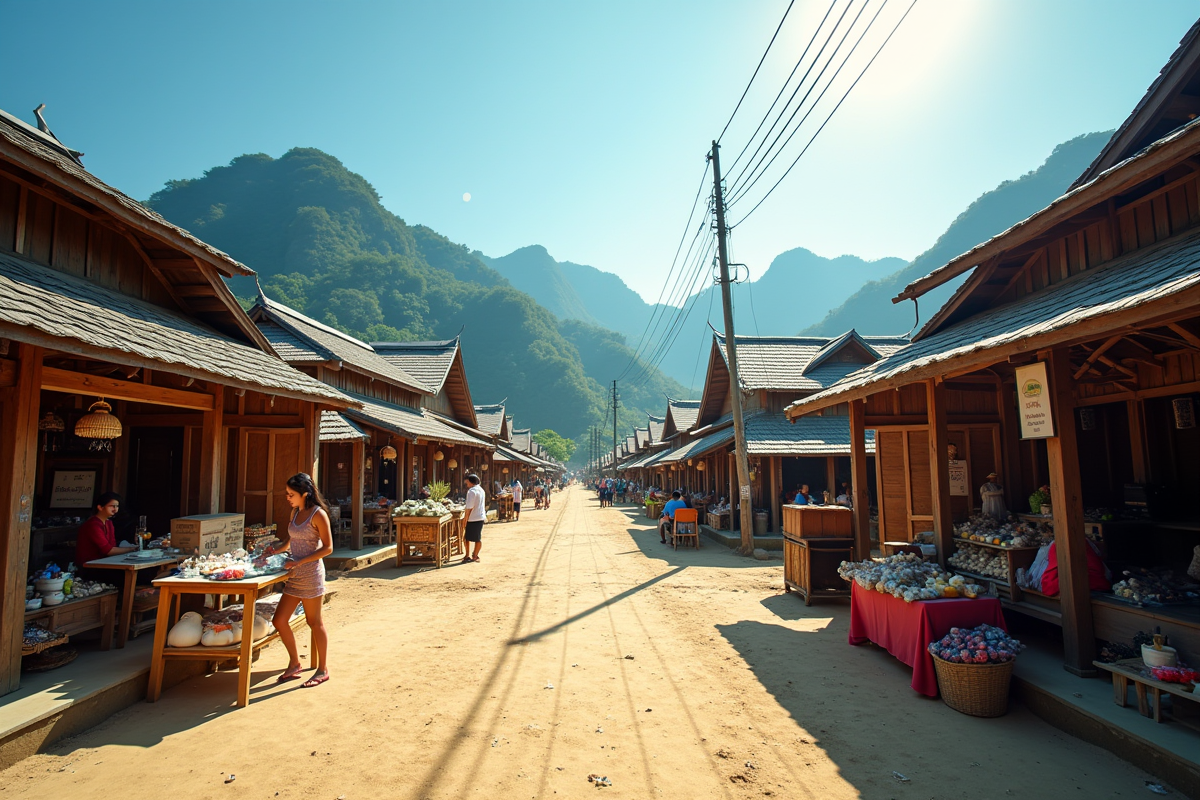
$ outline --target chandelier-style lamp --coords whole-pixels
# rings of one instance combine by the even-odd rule
[[[123,433],[123,428],[119,419],[112,415],[112,406],[101,398],[89,407],[89,412],[78,420],[75,426],[74,432],[76,436],[93,440],[89,446],[89,450],[100,451],[112,451],[112,439],[119,438]]]

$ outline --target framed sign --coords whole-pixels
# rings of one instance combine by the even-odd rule
[[[97,470],[56,470],[53,475],[49,506],[50,509],[80,509],[89,508],[95,495]]]
[[[949,487],[951,496],[969,496],[967,462],[964,460],[953,459],[949,461]]]
[[[1021,435],[1021,439],[1033,439],[1050,438],[1055,436],[1050,395],[1045,362],[1038,362],[1016,368],[1016,383]]]

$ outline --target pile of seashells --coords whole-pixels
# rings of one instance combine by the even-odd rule
[[[1053,541],[1053,528],[1048,524],[1026,522],[1010,514],[1004,521],[985,515],[973,515],[965,522],[955,526],[955,538],[1004,547],[1043,546]]]
[[[947,559],[947,563],[955,569],[980,575],[1008,580],[1008,564],[1006,554],[969,544],[963,543],[958,545],[958,550]]]
[[[842,562],[837,573],[845,580],[854,582],[864,589],[877,591],[909,602],[942,598],[965,597],[973,598],[984,593],[983,587],[968,583],[960,576],[951,575],[935,563],[926,562],[914,554],[899,554],[876,561]]]
[[[1124,579],[1113,584],[1111,592],[1118,597],[1136,603],[1156,605],[1170,603],[1189,603],[1200,599],[1199,587],[1187,577],[1178,578],[1171,570],[1154,571],[1138,567],[1132,567],[1123,571]]]

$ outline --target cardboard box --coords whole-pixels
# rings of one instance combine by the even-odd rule
[[[177,518],[171,521],[171,544],[186,554],[221,554],[242,548],[245,524],[245,514],[221,514],[199,515]]]

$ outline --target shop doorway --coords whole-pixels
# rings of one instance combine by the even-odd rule
[[[171,520],[181,515],[183,471],[183,428],[139,427],[131,430],[128,448],[127,496],[119,519],[118,534],[128,538],[136,527],[139,516],[146,516],[148,530],[157,535],[169,533]]]
[[[391,459],[385,460],[381,458],[378,470],[378,493],[392,500],[397,499],[397,488],[396,484],[397,476],[397,470],[396,461]]]

